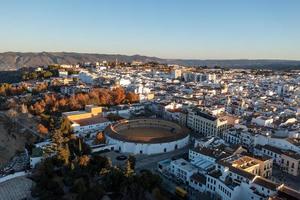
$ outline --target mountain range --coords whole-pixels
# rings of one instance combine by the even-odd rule
[[[116,59],[121,62],[130,62],[134,61],[151,62],[185,65],[190,66],[206,66],[210,67],[219,66],[230,68],[249,68],[282,69],[300,69],[300,61],[294,60],[285,60],[263,59],[257,59],[253,60],[247,59],[238,59],[218,60],[213,59],[209,60],[191,59],[163,59],[163,58],[135,55],[105,54],[76,53],[72,52],[44,52],[34,53],[12,52],[6,52],[4,53],[0,53],[0,71],[4,71],[13,70],[19,69],[23,67],[33,67],[46,65],[53,64],[73,64],[89,62],[94,62],[106,60],[109,61],[115,61]]]

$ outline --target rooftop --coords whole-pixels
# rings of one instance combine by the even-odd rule
[[[195,112],[195,114],[206,119],[211,120],[209,121],[213,121],[217,120],[217,117],[214,116],[210,114],[206,113],[201,110],[197,108],[193,109],[193,112]]]
[[[205,175],[198,173],[196,173],[191,176],[191,180],[195,180],[194,181],[203,185],[207,184],[206,183],[206,179]]]
[[[230,156],[228,155],[231,155],[222,150],[218,149],[214,149],[203,147],[201,148],[194,148],[193,151],[197,152],[203,155],[204,155],[217,159],[217,160],[220,159]]]
[[[175,160],[171,162],[171,164],[176,165],[182,169],[186,171],[191,172],[198,169],[196,168],[198,167],[196,167],[189,162],[182,158]]]
[[[282,153],[282,150],[276,147],[269,145],[265,145],[261,147],[261,148],[271,151],[275,153],[280,154]]]
[[[73,120],[72,121],[81,126],[85,126],[97,124],[106,122],[110,121],[107,118],[100,115],[98,115],[88,118],[83,119]]]
[[[279,185],[269,180],[259,176],[256,176],[253,181],[253,183],[269,189],[275,191],[276,191],[276,190]]]

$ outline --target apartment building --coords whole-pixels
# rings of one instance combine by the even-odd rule
[[[170,166],[170,173],[176,177],[177,179],[182,181],[183,182],[188,184],[190,180],[190,177],[194,174],[198,172],[198,171],[197,167],[196,167],[184,159],[183,158],[179,158],[181,159],[171,161]]]
[[[203,111],[198,108],[193,108],[195,109],[190,110],[188,114],[188,122],[187,124],[189,128],[190,128],[197,133],[207,136],[221,136],[222,132],[227,129],[227,120],[224,118],[216,116],[213,115]]]
[[[247,130],[245,130],[241,128],[231,128],[224,131],[223,136],[222,138],[227,142],[230,144],[235,145],[241,145],[251,151],[252,151],[254,143],[255,134]]]
[[[300,154],[298,154],[292,151],[284,151],[281,155],[281,166],[283,171],[288,173],[294,176],[296,176],[300,175]]]
[[[289,150],[285,150],[269,145],[260,146],[262,145],[257,145],[256,144],[254,153],[258,155],[261,155],[268,156],[272,158],[275,164],[280,167],[281,170],[285,172],[294,176],[296,176],[300,175],[300,155],[296,152]]]

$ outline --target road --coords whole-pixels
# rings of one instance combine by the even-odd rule
[[[150,155],[146,155],[142,154],[138,155],[135,155],[136,161],[135,169],[137,172],[142,169],[155,170],[159,161],[171,158],[175,156],[179,156],[188,152],[189,148],[188,145],[187,147],[170,152],[160,154]],[[127,153],[120,153],[113,151],[109,151],[111,152],[102,153],[99,155],[105,156],[111,159],[113,165],[123,167],[125,166],[126,159],[122,160],[118,160],[117,157],[121,155],[124,155],[128,157],[130,155]]]
[[[189,149],[189,147],[184,147],[186,148],[179,149],[171,152],[159,154],[153,155],[146,155],[139,157],[138,155],[136,158],[136,168],[137,170],[146,169],[150,169],[152,170],[156,168],[158,162],[162,160],[169,159],[175,156],[178,156],[187,153]]]

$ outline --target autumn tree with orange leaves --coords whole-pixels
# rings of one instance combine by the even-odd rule
[[[38,132],[43,136],[47,135],[49,131],[48,130],[43,124],[38,124],[37,127]]]
[[[110,90],[103,88],[97,88],[88,93],[78,93],[70,97],[59,97],[56,93],[49,94],[45,94],[43,99],[35,103],[29,107],[30,112],[37,115],[40,115],[44,113],[50,115],[53,113],[70,111],[83,109],[86,105],[91,104],[101,106],[118,105],[122,103],[134,103],[139,101],[139,95],[132,92],[126,93],[123,87],[117,87],[116,89]]]
[[[126,95],[126,100],[130,103],[135,103],[139,101],[139,95],[132,92],[128,92]]]
[[[126,96],[125,94],[125,90],[121,87],[117,87],[119,88],[115,88],[112,92],[112,98],[113,102],[112,103],[117,105],[123,102]]]

